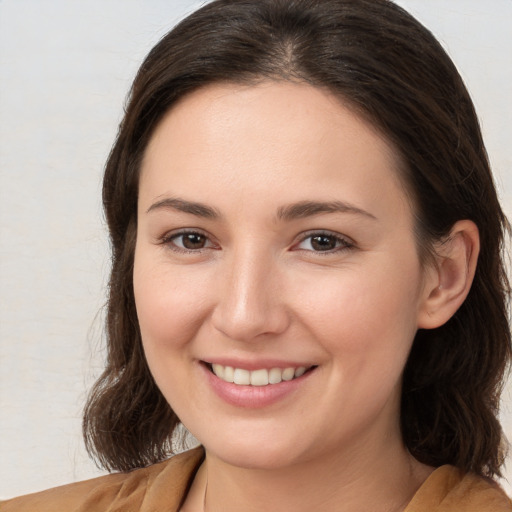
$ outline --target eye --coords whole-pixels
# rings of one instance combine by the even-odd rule
[[[349,239],[340,235],[329,232],[315,232],[306,235],[298,244],[294,246],[294,249],[304,250],[316,252],[332,253],[352,248],[354,247],[354,243]]]
[[[198,252],[204,249],[216,247],[206,235],[200,232],[194,231],[182,231],[177,233],[170,233],[162,238],[162,243],[168,246],[173,250],[180,252]]]

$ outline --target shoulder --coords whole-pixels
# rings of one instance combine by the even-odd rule
[[[469,473],[463,473],[453,466],[445,465],[435,470],[420,488],[404,512],[512,512],[512,502],[499,485],[494,481]]]
[[[191,480],[204,455],[201,447],[175,456],[161,463],[127,473],[116,473],[76,483],[66,485],[1,502],[0,512],[54,512],[58,510],[69,512],[92,512],[140,510],[159,510],[162,503],[174,504],[177,510]]]

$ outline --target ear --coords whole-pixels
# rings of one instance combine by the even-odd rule
[[[478,228],[472,221],[463,220],[455,223],[447,238],[436,245],[435,265],[431,265],[426,271],[423,293],[423,299],[420,305],[418,320],[418,328],[431,329],[441,326],[451,318],[467,297],[475,274],[480,245]]]

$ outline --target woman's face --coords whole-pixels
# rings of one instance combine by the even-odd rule
[[[277,467],[336,453],[340,455],[399,440],[399,410],[401,375],[424,309],[426,286],[415,243],[412,211],[397,174],[398,159],[380,135],[327,92],[307,85],[269,82],[257,86],[217,85],[201,89],[182,99],[158,126],[147,149],[141,172],[134,278],[136,304],[147,361],[158,386],[182,421],[209,452],[230,463],[247,467]]]

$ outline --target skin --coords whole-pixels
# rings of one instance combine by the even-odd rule
[[[379,133],[326,91],[303,84],[268,82],[252,87],[220,83],[192,93],[175,105],[158,126],[146,151],[141,173],[134,278],[136,305],[147,361],[159,387],[182,421],[204,446],[207,453],[182,510],[189,511],[207,510],[339,511],[342,502],[344,511],[401,511],[433,469],[419,464],[403,446],[399,426],[401,375],[417,329],[438,326],[451,316],[467,293],[477,252],[477,233],[470,223],[456,225],[453,240],[435,269],[421,266],[413,231],[413,213],[397,171],[399,161],[390,145]],[[269,406],[253,408],[228,404],[214,393],[205,376],[204,362],[226,357],[241,364],[265,360],[303,362],[316,367],[291,393]],[[306,201],[344,203],[343,210],[294,215],[288,206]],[[183,230],[200,234],[193,249],[184,250]],[[211,211],[189,208],[191,202],[207,206],[216,216],[204,216]],[[316,234],[333,249],[318,250]]]

